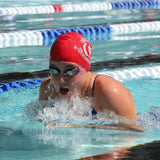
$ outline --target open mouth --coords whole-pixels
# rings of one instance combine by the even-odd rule
[[[69,89],[67,88],[62,88],[61,86],[60,91],[60,92],[62,95],[66,95],[69,91]]]

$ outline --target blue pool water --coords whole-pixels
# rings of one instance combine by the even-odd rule
[[[150,77],[145,77],[145,78],[134,80],[121,81],[127,88],[129,88],[133,95],[140,115],[137,116],[141,123],[147,130],[143,133],[122,131],[111,130],[97,129],[67,128],[69,129],[45,129],[42,123],[31,121],[25,118],[24,112],[25,106],[33,106],[39,102],[35,99],[39,96],[38,95],[39,84],[33,86],[14,89],[4,93],[0,97],[1,105],[0,134],[1,138],[0,149],[1,155],[6,159],[39,159],[43,157],[43,159],[75,159],[92,155],[100,154],[124,147],[132,146],[149,142],[156,140],[159,140],[160,128],[160,117],[158,113],[160,113],[159,100],[159,94],[160,88],[157,87],[160,81],[160,78],[154,79]],[[63,114],[59,117],[65,116],[62,118],[66,120],[72,118],[76,122],[79,115],[73,114],[72,113],[72,117],[68,117]],[[43,120],[49,117],[50,120],[54,119],[54,115],[50,116],[50,109],[48,113],[47,110],[45,116]],[[64,104],[60,106],[65,110]],[[84,116],[82,115],[82,118],[87,118]],[[136,91],[135,88],[139,88]],[[83,102],[84,106],[86,102]],[[28,101],[30,104],[28,105]]]
[[[90,113],[90,101],[75,99],[76,103],[73,107],[76,111],[77,107],[82,108],[80,114],[71,109],[68,113],[65,102],[54,102],[57,106],[55,110],[48,107],[42,115],[41,110],[36,118],[33,108],[38,104],[38,92],[40,83],[20,88],[14,88],[0,95],[0,159],[15,160],[19,159],[28,160],[32,159],[39,160],[52,160],[56,159],[61,160],[65,160],[78,159],[83,157],[92,156],[109,152],[125,147],[133,146],[159,140],[160,130],[160,94],[159,96],[160,89],[159,85],[160,81],[160,67],[159,62],[153,64],[151,60],[148,64],[142,65],[137,64],[131,67],[126,65],[122,68],[111,69],[105,67],[95,71],[95,72],[107,74],[122,82],[132,93],[139,113],[137,117],[138,122],[147,130],[143,133],[111,130],[85,128],[46,129],[44,124],[60,118],[64,121],[70,121],[83,123],[91,121],[91,117],[82,113]],[[93,46],[92,63],[103,61],[110,61],[118,59],[122,60],[144,56],[144,57],[150,54],[158,56],[160,48],[160,35],[159,20],[160,16],[159,5],[153,5],[148,9],[144,1],[139,6],[135,5],[133,1],[129,0],[127,4],[131,4],[132,7],[124,9],[121,4],[117,4],[118,8],[114,9],[94,11],[87,11],[52,13],[34,13],[30,14],[31,10],[26,7],[27,12],[20,14],[19,10],[9,9],[13,13],[6,15],[2,15],[2,8],[9,7],[23,7],[52,5],[63,4],[61,5],[76,4],[82,6],[83,2],[92,3],[85,0],[81,1],[68,1],[62,0],[41,2],[37,0],[33,2],[32,0],[17,1],[6,0],[0,2],[0,74],[4,74],[18,72],[27,72],[43,70],[48,68],[48,64],[50,45],[48,42],[55,40],[51,38],[47,42],[41,34],[38,38],[33,39],[22,33],[24,31],[31,35],[28,31],[32,31],[38,34],[46,30],[57,29],[62,29],[80,27],[91,26],[107,24],[114,32],[100,33],[93,34],[85,28],[89,34],[90,39]],[[110,118],[102,119],[100,114],[96,123],[110,122]],[[123,0],[111,0],[107,1],[101,1],[112,5]],[[34,118],[41,119],[43,123],[34,120]],[[114,117],[112,121],[116,122],[118,118]],[[8,77],[7,82],[13,77]]]

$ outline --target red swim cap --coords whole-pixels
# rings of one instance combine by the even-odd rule
[[[75,32],[68,32],[70,33],[65,33],[59,36],[52,45],[50,52],[50,60],[52,61],[56,61],[73,62],[77,64],[78,64],[86,70],[89,71],[90,69],[91,58],[92,46],[86,38],[80,34]]]

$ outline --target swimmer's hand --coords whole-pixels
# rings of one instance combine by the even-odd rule
[[[46,128],[50,129],[59,128],[87,128],[102,129],[106,129],[119,130],[134,131],[142,132],[145,130],[142,127],[136,124],[123,124],[123,123],[111,126],[99,125],[87,125],[75,124],[69,123],[56,125],[58,124],[54,122],[51,122],[46,124]]]
[[[125,123],[121,122],[116,125],[118,127],[122,127],[130,129],[128,130],[131,131],[135,131],[144,132],[145,130],[143,127],[138,124],[134,122],[130,121],[131,122]]]

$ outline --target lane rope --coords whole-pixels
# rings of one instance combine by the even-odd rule
[[[155,78],[153,79],[160,78],[160,65],[157,66],[147,67],[140,68],[142,67],[137,68],[127,69],[118,70],[114,71],[98,72],[101,74],[106,74],[116,79],[116,80],[123,81],[127,80],[128,81],[134,79],[138,79],[146,77]],[[36,79],[34,80],[29,80],[13,82],[5,83],[0,83],[0,94],[1,94],[14,88],[19,88],[29,86],[31,86],[36,84],[40,84],[43,80],[44,79]]]
[[[158,0],[137,0],[135,1],[131,1],[113,2],[100,2],[92,3],[94,2],[88,3],[70,4],[49,5],[35,6],[17,7],[0,7],[0,16],[11,15],[15,15],[34,14],[44,14],[49,13],[68,12],[83,12],[102,11],[111,10],[130,9],[158,9],[160,5],[160,1]]]
[[[81,34],[86,37],[89,41],[102,40],[112,40],[110,39],[116,40],[116,35],[121,35],[134,33],[143,32],[156,32],[160,31],[160,21],[150,21],[152,22],[148,22],[128,23],[118,24],[106,25],[88,26],[71,28],[55,29],[32,30],[30,32],[29,30],[23,31],[4,33],[0,33],[0,48],[10,47],[17,46],[34,46],[51,45],[58,36],[64,33],[69,32],[77,32]],[[158,34],[155,38],[159,38]],[[124,41],[126,38],[125,36]],[[145,38],[145,36],[142,37]]]
[[[36,79],[34,80],[19,81],[15,82],[4,83],[0,83],[0,94],[1,94],[14,88],[19,88],[29,86],[33,86],[33,85],[41,83],[43,80],[44,79]]]

